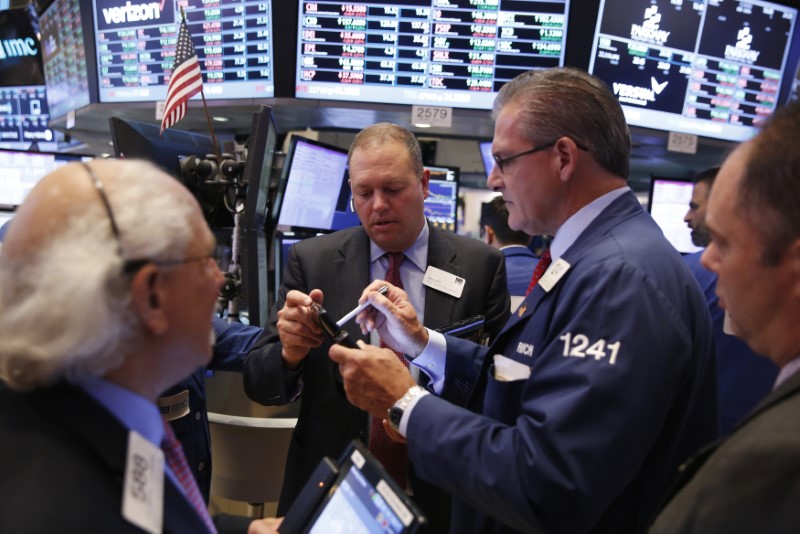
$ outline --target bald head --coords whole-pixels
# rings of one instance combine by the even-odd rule
[[[90,171],[95,175],[109,200],[115,219],[118,213],[113,207],[117,202],[111,201],[121,189],[125,189],[135,180],[141,182],[141,192],[146,195],[149,189],[154,195],[166,195],[175,202],[188,207],[196,204],[195,199],[178,181],[147,163],[138,161],[104,160],[95,160],[87,164],[71,163],[60,167],[43,178],[34,188],[15,214],[13,227],[9,229],[4,241],[4,254],[11,256],[26,255],[35,251],[52,239],[58,239],[59,233],[67,229],[66,222],[89,211],[101,209],[105,212],[102,196],[95,186]]]
[[[143,369],[155,376],[141,377],[140,383],[164,389],[204,363],[196,360],[210,354],[210,344],[191,346],[195,361],[186,360],[174,369],[159,370],[159,364],[139,355],[179,354],[184,341],[174,327],[182,316],[179,303],[199,294],[199,302],[183,304],[205,314],[203,320],[193,322],[210,330],[210,318],[221,276],[215,266],[201,262],[183,265],[185,257],[202,257],[213,251],[214,240],[196,200],[179,182],[149,163],[134,160],[94,161],[84,164],[68,164],[42,178],[19,209],[0,249],[0,343],[0,378],[19,390],[40,387],[60,380],[77,381],[89,376],[107,376],[112,370],[123,369],[130,362],[144,361]],[[123,269],[133,260],[140,260],[136,272]],[[203,338],[198,329],[192,337]]]

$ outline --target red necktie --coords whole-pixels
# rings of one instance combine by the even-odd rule
[[[186,496],[203,520],[208,528],[209,532],[216,534],[216,530],[205,503],[201,495],[196,482],[187,462],[180,443],[175,436],[173,430],[168,422],[164,421],[164,438],[162,444],[162,449],[165,455],[165,459],[167,464],[183,489]]]
[[[377,417],[372,417],[369,446],[370,450],[399,484],[402,488],[406,488],[408,465],[407,449],[405,443],[398,443],[390,439],[383,428],[382,419]],[[396,287],[403,288],[399,270],[400,265],[404,259],[404,253],[387,253],[389,264],[385,280]],[[401,353],[394,351],[407,368],[408,363]],[[380,347],[389,348],[381,339]]]
[[[551,263],[552,260],[549,248],[547,248],[542,255],[534,270],[531,280],[525,295],[527,297],[536,285]]]

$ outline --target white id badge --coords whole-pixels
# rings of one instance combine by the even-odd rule
[[[465,279],[432,266],[428,266],[423,279],[423,284],[434,289],[455,297],[460,298],[466,283]]]
[[[131,523],[152,534],[161,534],[163,527],[164,483],[164,452],[135,431],[130,431],[129,435],[124,478],[122,512],[123,517]]]

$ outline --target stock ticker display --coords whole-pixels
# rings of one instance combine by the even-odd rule
[[[777,105],[788,53],[797,15],[797,9],[759,0],[716,0],[700,1],[678,0],[606,0],[601,3],[590,70],[608,83],[623,106],[629,124],[740,141],[749,138],[772,113]]]
[[[180,6],[184,9],[188,27],[203,75],[205,97],[209,99],[270,98],[274,96],[271,0],[162,0],[150,2],[133,0],[94,0],[96,40],[100,102],[164,100],[173,64],[180,20]]]
[[[0,147],[20,149],[26,149],[34,143],[55,143],[54,133],[48,126],[49,121],[47,100],[42,65],[42,53],[37,33],[39,28],[29,8],[21,9],[0,10]]]
[[[569,0],[542,1],[516,0],[413,0],[390,2],[334,2],[302,0],[299,5],[298,26],[298,60],[296,72],[296,97],[386,103],[441,105],[466,108],[489,109],[499,88],[506,82],[525,70],[563,65]]]

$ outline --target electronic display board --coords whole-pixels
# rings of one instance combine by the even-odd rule
[[[569,4],[569,0],[413,0],[387,2],[332,2],[316,0],[300,0],[295,97],[382,103],[429,105],[482,109],[490,109],[499,88],[520,73],[535,68],[563,66]]]
[[[92,103],[87,61],[87,51],[79,0],[56,0],[40,15],[40,24],[47,99],[51,119],[65,116],[68,112],[79,109]]]
[[[760,0],[601,0],[589,71],[607,82],[622,105],[628,123],[632,125],[693,134],[741,142],[752,137],[777,106],[792,37],[796,29],[798,9]]]
[[[460,169],[456,167],[432,166],[424,166],[430,171],[429,184],[429,195],[424,201],[424,214],[428,221],[436,227],[454,232],[457,231],[457,212]]]
[[[205,99],[268,98],[274,97],[272,10],[271,0],[162,0],[148,2],[144,0],[94,0],[95,38],[99,84],[99,100],[103,102],[164,101],[173,63],[182,7],[203,74]]]
[[[31,7],[0,11],[0,147],[24,149],[34,143],[55,143],[54,132],[48,127],[49,121],[48,109],[42,64],[42,55],[37,32],[38,22]]]

